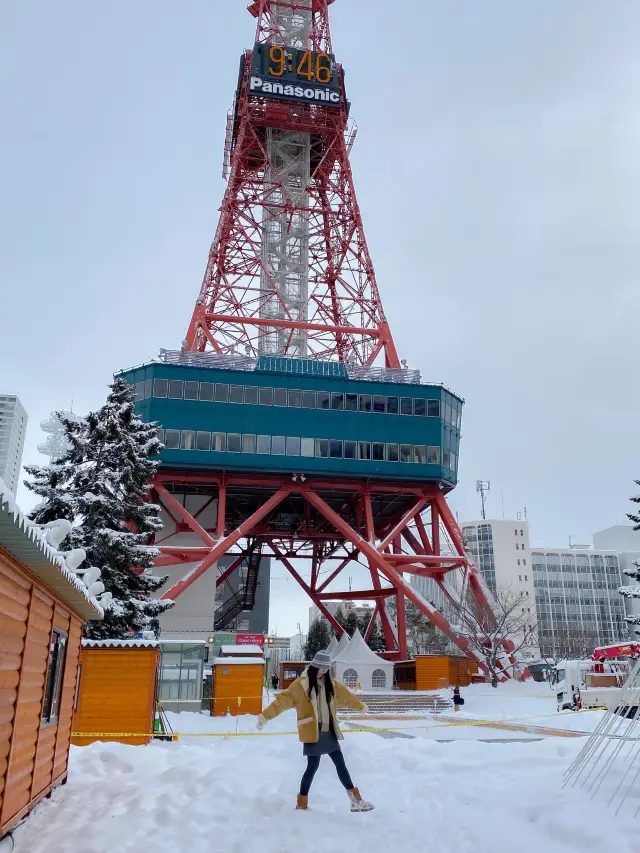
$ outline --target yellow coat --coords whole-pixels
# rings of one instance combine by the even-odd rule
[[[314,706],[308,695],[309,683],[306,671],[285,690],[280,693],[277,697],[263,712],[263,717],[268,721],[273,719],[288,709],[295,707],[297,714],[297,721],[299,738],[302,743],[316,743],[319,738],[319,729]],[[334,694],[329,704],[336,736],[339,740],[343,739],[337,720],[336,706],[357,711],[365,711],[365,705],[353,693],[340,683],[332,679]]]

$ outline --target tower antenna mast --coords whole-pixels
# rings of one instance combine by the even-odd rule
[[[484,481],[479,478],[476,482],[476,491],[480,494],[481,498],[481,509],[482,519],[485,520],[486,518],[486,499],[485,495],[490,491],[490,481]]]

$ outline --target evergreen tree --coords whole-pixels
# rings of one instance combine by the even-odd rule
[[[45,469],[33,469],[34,482],[26,484],[47,500],[31,516],[38,524],[63,516],[74,522],[70,546],[84,548],[87,554],[85,565],[101,569],[101,581],[114,598],[102,621],[90,621],[86,633],[93,638],[126,638],[142,630],[159,631],[158,616],[174,604],[170,601],[161,601],[150,598],[168,578],[147,575],[143,571],[151,569],[158,552],[147,545],[151,535],[161,527],[157,505],[146,502],[148,483],[160,463],[149,458],[159,453],[162,446],[158,438],[155,425],[143,423],[134,412],[134,388],[121,379],[116,379],[111,386],[106,402],[98,411],[90,413],[76,429],[64,421],[71,447],[48,477]]]
[[[348,614],[345,620],[344,627],[350,638],[354,635],[355,631],[360,628],[360,625],[356,614],[352,609]]]
[[[147,545],[151,535],[161,528],[158,506],[145,501],[149,481],[159,466],[159,462],[150,460],[151,456],[159,454],[162,447],[157,435],[156,425],[143,423],[134,411],[135,393],[133,387],[120,378],[112,383],[105,405],[87,417],[86,455],[90,464],[82,467],[77,473],[75,483],[78,490],[77,507],[82,520],[78,538],[87,552],[87,564],[101,568],[101,579],[114,600],[103,621],[88,623],[88,633],[95,638],[117,637],[124,638],[144,629],[159,632],[158,616],[174,604],[169,601],[161,601],[148,597],[166,582],[167,577],[156,577],[143,573],[151,569],[158,552]]]
[[[345,617],[341,608],[336,611],[335,618],[338,623],[347,633],[349,637],[352,637],[357,627],[364,638],[368,629],[370,617],[366,615],[359,620],[353,610]],[[367,642],[370,648],[374,651],[382,651],[386,650],[386,641],[376,618],[376,623],[375,623],[368,641]],[[339,634],[336,629],[332,628],[332,632],[339,641],[340,638]]]
[[[367,642],[370,649],[375,652],[386,651],[386,641],[383,632],[379,629],[377,618]]]
[[[405,598],[405,616],[406,634],[409,647],[413,654],[445,654],[449,652],[450,644],[448,638],[438,629],[430,621],[412,602]],[[397,626],[396,605],[395,598],[390,598],[386,605],[387,613]]]
[[[324,650],[328,647],[331,639],[331,632],[328,624],[326,620],[319,618],[314,621],[310,627],[304,649],[304,658],[307,662],[312,660],[316,652]]]
[[[344,630],[342,631],[346,630],[346,620],[343,614],[341,607],[339,607],[336,612],[334,616],[336,621],[340,626]],[[334,636],[339,640],[342,634],[339,632],[332,626],[331,630]]]
[[[623,572],[637,582],[634,586],[624,586],[619,589],[619,593],[626,598],[640,598],[640,562],[634,562],[633,568],[625,569]],[[628,513],[627,518],[634,523],[633,530],[640,530],[640,513]],[[630,625],[635,626],[640,625],[640,615],[633,615],[626,617],[626,622]],[[636,495],[630,499],[634,504],[640,504],[640,495]],[[635,480],[635,484],[640,486],[640,480]],[[635,631],[636,634],[640,634],[640,631]]]
[[[85,460],[85,454],[87,425],[84,419],[58,412],[57,416],[63,425],[68,448],[60,458],[52,461],[49,466],[39,466],[35,465],[25,466],[25,471],[32,477],[31,481],[23,481],[26,486],[42,498],[42,502],[33,509],[28,517],[38,524],[45,524],[62,518],[73,522],[77,515],[77,510],[73,480],[78,468]],[[77,547],[72,534],[66,543],[70,548]]]

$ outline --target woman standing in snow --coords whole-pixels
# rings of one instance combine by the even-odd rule
[[[308,668],[265,709],[258,719],[257,728],[261,731],[266,723],[290,708],[296,708],[299,738],[303,745],[303,755],[307,757],[307,767],[301,781],[300,790],[297,800],[297,809],[307,810],[309,789],[320,763],[321,755],[329,755],[336,768],[340,781],[347,791],[351,805],[351,811],[368,811],[374,808],[372,804],[363,800],[358,789],[354,786],[345,763],[339,743],[343,738],[337,721],[336,705],[358,711],[366,710],[364,704],[344,686],[331,678],[329,671],[331,661],[328,652],[317,652]]]

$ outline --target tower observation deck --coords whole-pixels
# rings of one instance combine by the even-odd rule
[[[244,561],[267,555],[280,561],[337,630],[341,630],[323,602],[344,599],[374,600],[374,620],[380,620],[390,658],[407,658],[404,601],[408,598],[465,653],[474,656],[466,634],[451,624],[407,582],[409,573],[431,577],[455,607],[473,611],[479,621],[494,619],[491,595],[469,554],[445,496],[456,486],[463,399],[441,384],[430,384],[400,362],[382,303],[358,207],[349,158],[356,129],[350,124],[344,70],[332,51],[328,9],[333,0],[256,0],[248,8],[257,23],[254,47],[242,54],[233,107],[228,117],[225,156],[227,187],[201,287],[182,348],[119,374],[136,387],[136,407],[143,420],[157,422],[165,446],[150,497],[161,505],[166,527],[156,539],[159,566],[185,569],[162,597],[179,598],[226,555],[232,562],[216,576],[219,585]],[[350,590],[341,578],[358,564],[371,582],[362,589]],[[397,622],[390,619],[386,603],[395,598]],[[503,640],[505,677],[512,646]]]

